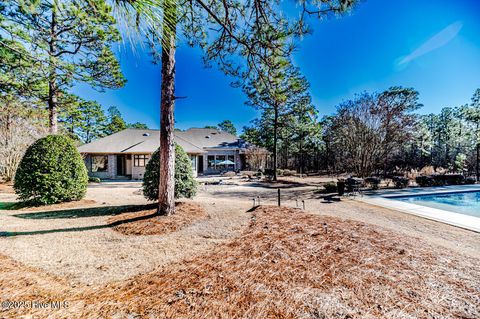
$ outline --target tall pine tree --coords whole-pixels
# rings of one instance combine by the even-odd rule
[[[65,0],[61,1],[53,0],[10,0],[0,2],[0,13],[4,18],[1,25],[3,31],[29,48],[29,58],[39,64],[44,72],[41,76],[47,79],[48,87],[46,94],[40,98],[47,103],[49,112],[49,124],[51,133],[57,133],[57,122],[60,94],[77,82],[85,83],[97,89],[110,88],[118,88],[124,85],[125,80],[121,72],[119,64],[111,49],[111,45],[120,39],[110,7],[105,1],[95,0],[95,7],[91,6],[88,1]]]

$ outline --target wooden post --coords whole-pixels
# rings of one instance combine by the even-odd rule
[[[278,190],[278,206],[281,206],[281,191],[279,187]]]

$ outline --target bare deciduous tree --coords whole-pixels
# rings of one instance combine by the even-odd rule
[[[26,150],[34,141],[48,133],[46,126],[42,125],[45,120],[45,116],[41,112],[24,107],[20,105],[13,100],[8,100],[3,96],[0,106],[0,177],[5,181],[9,181],[13,179],[17,168]]]

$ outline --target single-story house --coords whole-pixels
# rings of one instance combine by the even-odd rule
[[[139,129],[126,129],[121,131],[78,147],[79,152],[83,155],[90,176],[105,179],[142,179],[145,171],[145,167],[151,155],[159,146],[159,130]],[[175,142],[181,146],[190,157],[195,176],[199,174],[213,174],[231,170],[241,170],[245,168],[245,151],[248,144],[236,136],[220,130],[205,128],[192,128],[185,131],[175,131]]]

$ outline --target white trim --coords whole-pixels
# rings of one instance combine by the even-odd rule
[[[463,185],[459,186],[439,187],[406,189],[395,191],[376,192],[373,194],[369,194],[362,197],[358,197],[355,199],[366,203],[391,209],[407,213],[428,219],[437,221],[477,232],[480,232],[480,218],[478,217],[448,211],[400,201],[395,199],[402,196],[444,194],[480,191],[480,186],[476,185]]]

